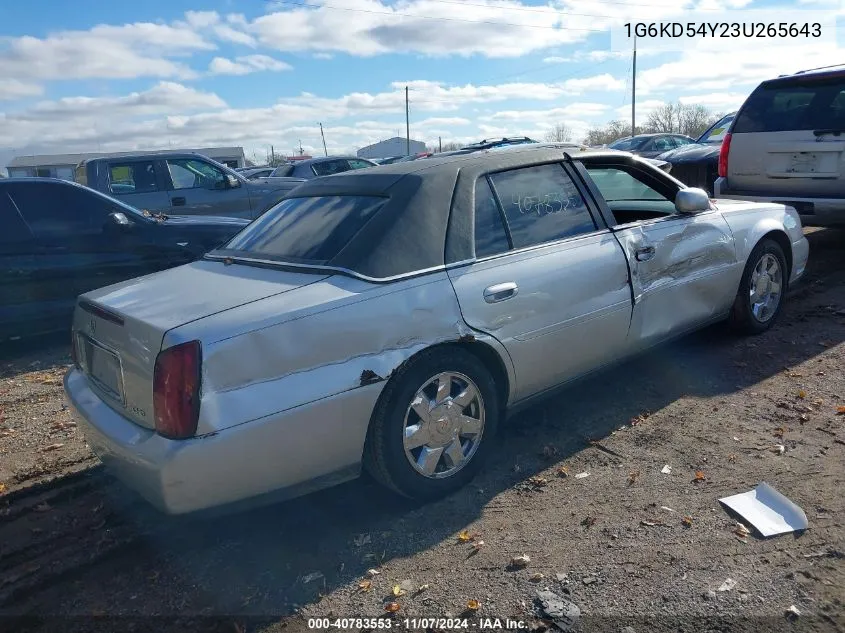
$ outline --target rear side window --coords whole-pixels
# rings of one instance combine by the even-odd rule
[[[514,248],[521,248],[587,233],[596,230],[596,226],[582,196],[561,165],[553,164],[496,173],[491,179],[504,209]]]
[[[480,258],[506,252],[510,247],[507,234],[499,208],[492,191],[486,178],[482,177],[477,181],[475,189],[475,217],[474,222],[475,256]]]
[[[99,233],[107,219],[108,214],[116,210],[107,197],[90,193],[80,187],[55,183],[14,183],[9,186],[9,193],[29,226],[36,237],[63,238],[68,236]]]
[[[294,167],[293,165],[281,165],[271,172],[270,176],[275,177],[289,177],[293,175]]]
[[[735,122],[733,132],[738,133],[761,132],[798,131],[829,129],[845,129],[845,77],[814,80],[806,79],[770,83],[762,85],[755,90],[744,105]]]
[[[223,249],[240,252],[246,255],[295,263],[325,264],[335,258],[341,251],[386,202],[387,198],[358,196],[324,196],[286,199],[265,213],[232,239]]]
[[[152,161],[141,161],[137,162],[117,163],[109,163],[109,172],[110,192],[114,195],[154,192],[158,190],[153,163]]]
[[[312,169],[317,176],[331,175],[351,170],[346,160],[331,160],[329,161],[320,162],[312,164]]]

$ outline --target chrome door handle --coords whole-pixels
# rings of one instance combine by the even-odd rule
[[[485,289],[483,294],[484,300],[488,303],[494,303],[506,300],[516,296],[518,289],[517,283],[511,282],[507,282],[490,286]]]
[[[656,252],[654,246],[649,246],[647,247],[642,247],[635,250],[635,260],[642,262],[647,261],[653,258]]]

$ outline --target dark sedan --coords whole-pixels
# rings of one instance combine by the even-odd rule
[[[248,224],[250,220],[212,216],[167,216],[143,211],[76,183],[46,178],[14,178],[0,180],[0,222],[3,228],[0,238],[0,342],[68,328],[77,296],[90,290],[192,261],[226,241]]]
[[[671,164],[671,174],[689,186],[705,189],[712,197],[714,193],[714,183],[718,175],[718,162],[722,141],[734,118],[736,113],[730,113],[715,123],[698,138],[694,144],[690,144],[664,153],[658,156],[659,160],[664,160]]]
[[[662,134],[643,134],[632,137],[623,138],[609,144],[608,148],[632,153],[639,156],[647,158],[654,158],[667,151],[690,144],[695,143],[695,139],[685,135],[677,134]]]
[[[271,175],[270,178],[289,177],[309,179],[359,169],[377,166],[375,162],[368,159],[349,156],[331,156],[304,160],[278,166]]]

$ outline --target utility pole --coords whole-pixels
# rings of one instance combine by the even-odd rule
[[[322,123],[319,123],[321,134],[322,140],[324,147],[324,152],[325,156],[328,156],[325,138]]]
[[[632,74],[632,92],[631,115],[632,131],[631,136],[636,135],[635,118],[636,85],[636,35],[635,33],[633,53]]]
[[[274,165],[275,165],[275,157],[274,148],[272,144],[271,147],[271,164]]]
[[[304,155],[304,151],[301,144],[301,138],[299,141],[299,154],[300,156]]]
[[[438,137],[438,151],[439,153],[442,152],[442,138],[440,137]]]
[[[405,87],[406,107],[406,155],[410,155],[410,144],[409,121],[409,107],[408,86]]]

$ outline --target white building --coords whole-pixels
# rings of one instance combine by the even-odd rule
[[[115,157],[144,154],[159,154],[170,151],[184,153],[195,153],[203,155],[232,168],[243,167],[247,165],[243,147],[214,147],[195,149],[170,149],[166,150],[100,153],[96,152],[73,154],[17,156],[7,165],[8,177],[30,177],[41,176],[73,180],[75,167],[83,160],[102,157]]]
[[[395,137],[364,147],[358,150],[357,157],[374,159],[398,156],[412,155],[426,151],[426,146],[424,142],[410,139],[410,153],[407,151],[406,138],[402,137]]]

